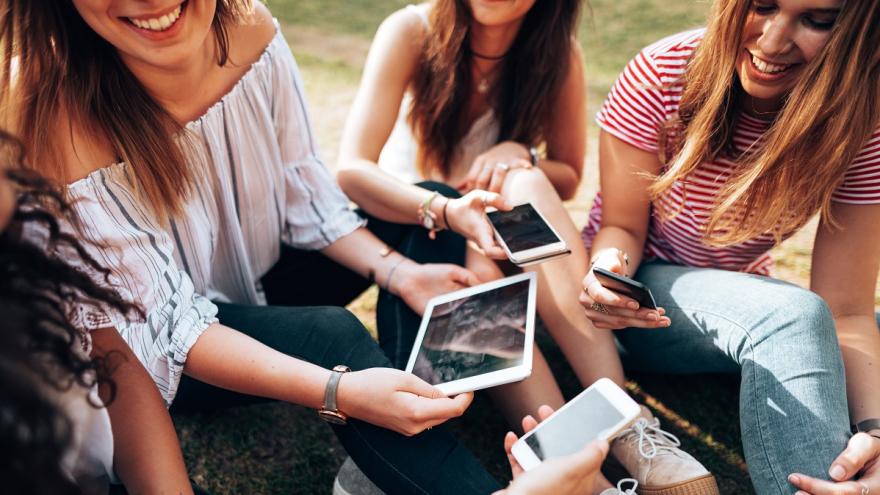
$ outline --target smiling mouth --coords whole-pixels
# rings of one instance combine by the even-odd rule
[[[750,59],[753,67],[762,73],[770,75],[776,75],[787,71],[798,64],[775,64],[767,62],[750,53]]]
[[[140,18],[124,17],[128,22],[138,28],[150,31],[161,32],[169,29],[177,23],[187,3],[186,0],[170,12],[158,17],[150,18]]]

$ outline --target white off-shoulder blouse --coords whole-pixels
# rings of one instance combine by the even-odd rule
[[[75,319],[84,330],[115,326],[156,381],[167,404],[173,400],[189,350],[208,326],[217,321],[217,309],[211,300],[248,304],[266,304],[259,280],[279,259],[281,242],[300,249],[319,250],[362,226],[364,222],[350,209],[349,202],[319,158],[308,115],[300,72],[287,44],[276,26],[276,35],[259,58],[232,90],[198,119],[187,124],[179,139],[197,179],[182,216],[163,223],[137,200],[127,163],[119,163],[103,168],[68,186],[68,192],[83,223],[84,236],[102,247],[89,248],[96,260],[111,271],[109,282],[127,299],[138,302],[147,310],[147,321],[132,321],[124,316],[81,308]],[[291,280],[291,284],[308,282]]]

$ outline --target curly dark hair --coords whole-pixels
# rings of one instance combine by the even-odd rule
[[[61,469],[61,460],[72,439],[72,423],[44,392],[53,389],[62,392],[81,385],[84,394],[96,385],[103,387],[111,401],[115,393],[115,386],[102,360],[90,358],[76,346],[82,346],[84,336],[69,319],[68,310],[82,304],[142,316],[143,312],[138,307],[125,301],[114,291],[98,286],[85,271],[101,274],[107,279],[109,271],[98,264],[88,253],[78,239],[61,228],[58,219],[62,218],[77,226],[73,212],[59,189],[46,180],[17,166],[23,162],[22,145],[8,134],[0,131],[1,155],[11,163],[5,173],[17,191],[16,208],[8,226],[0,235],[0,314],[4,320],[0,327],[0,470],[0,482],[9,493],[28,494],[56,494],[79,493],[77,488]],[[35,228],[46,233],[39,246],[28,239],[25,233]],[[63,253],[67,260],[54,253]]]

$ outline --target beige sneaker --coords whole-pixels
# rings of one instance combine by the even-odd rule
[[[625,478],[620,480],[615,488],[609,488],[602,491],[599,495],[637,495],[635,490],[638,486],[637,480],[630,478]],[[626,483],[630,483],[631,487],[624,489],[623,485]]]
[[[642,406],[642,413],[631,427],[623,431],[616,437],[611,446],[611,452],[620,463],[637,481],[641,495],[720,495],[714,476],[694,458],[680,449],[680,441],[673,435],[659,428],[659,422],[646,407]]]

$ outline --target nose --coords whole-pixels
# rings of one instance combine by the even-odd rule
[[[771,57],[783,54],[789,51],[793,45],[792,32],[792,27],[790,22],[782,15],[777,15],[767,19],[764,24],[762,33],[757,42],[758,47],[764,55]]]

